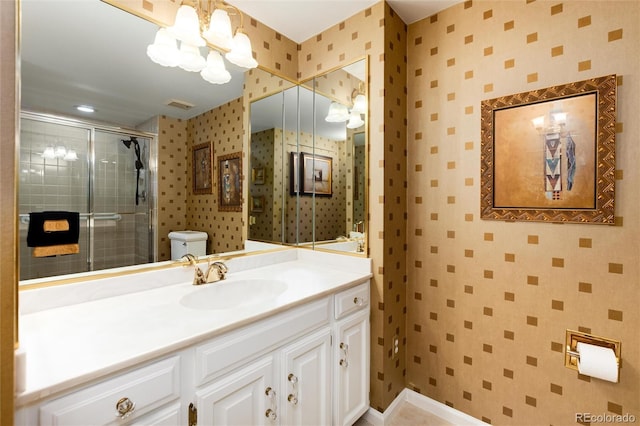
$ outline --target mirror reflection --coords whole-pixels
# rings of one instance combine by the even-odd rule
[[[207,233],[206,254],[269,248],[256,242],[299,244],[335,243],[351,238],[356,223],[364,223],[364,195],[365,167],[356,165],[358,133],[366,147],[365,126],[348,130],[348,121],[326,122],[331,103],[338,102],[350,110],[364,85],[364,61],[298,85],[260,69],[246,71],[229,64],[232,79],[228,84],[212,86],[197,74],[159,66],[148,59],[145,48],[153,42],[158,26],[98,0],[78,2],[22,0],[21,100],[22,118],[19,188],[21,280],[162,261],[171,259],[171,232],[193,230]],[[245,181],[242,211],[218,213],[215,203],[217,187],[207,196],[194,196],[192,189],[192,147],[212,140],[212,162],[215,169],[217,156],[246,149],[242,142],[242,99],[262,92],[265,82],[278,91],[251,104],[252,139],[243,164]],[[78,252],[70,256],[34,257],[27,241],[31,213],[52,210],[79,213]],[[234,140],[222,147],[207,122],[225,120],[234,115]],[[95,106],[93,114],[75,109],[87,103]],[[94,22],[84,18],[98,15],[102,18]]]
[[[365,122],[367,110],[365,92],[365,59],[351,65],[317,77],[300,85],[252,102],[250,115],[251,125],[251,174],[250,197],[253,203],[249,216],[249,238],[295,244],[310,244],[319,248],[364,253],[364,241],[366,154],[366,141]],[[271,169],[285,171],[270,177],[265,176]],[[256,180],[256,175],[265,178]]]

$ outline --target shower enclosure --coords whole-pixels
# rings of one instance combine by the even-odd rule
[[[155,136],[148,133],[128,131],[31,113],[22,113],[21,121],[19,187],[20,245],[20,280],[98,270],[151,262],[155,261],[155,229],[153,216],[155,195],[152,173],[155,169]],[[79,253],[52,257],[34,257],[26,241],[30,212],[63,211],[80,212]]]

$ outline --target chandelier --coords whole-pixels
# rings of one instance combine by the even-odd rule
[[[179,67],[190,72],[199,72],[203,79],[213,84],[223,84],[230,81],[231,75],[226,69],[222,54],[231,63],[246,69],[256,68],[259,63],[253,58],[250,39],[243,31],[243,14],[235,7],[219,0],[197,0],[191,1],[185,0],[177,11],[174,25],[166,28],[160,28],[156,34],[154,43],[147,47],[147,54],[152,61],[166,67]],[[233,35],[230,14],[240,15],[240,24]],[[200,47],[210,46],[206,59],[201,55]]]
[[[328,113],[324,121],[335,123],[338,122],[347,122],[347,128],[354,129],[361,127],[365,123],[361,116],[367,114],[368,107],[367,102],[362,85],[359,89],[354,89],[351,96],[353,106],[350,111],[348,107],[343,104],[334,101],[330,104]]]

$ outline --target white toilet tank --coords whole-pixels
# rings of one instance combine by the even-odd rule
[[[208,237],[207,233],[198,231],[191,231],[188,230],[184,231],[177,231],[171,232],[167,235],[171,241],[171,260],[178,260],[184,255],[189,253],[198,256],[202,256],[206,255],[206,242]]]

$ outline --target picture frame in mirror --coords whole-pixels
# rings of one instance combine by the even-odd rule
[[[211,143],[204,143],[193,146],[192,152],[193,194],[211,194],[213,190],[212,150]]]
[[[302,152],[300,166],[301,170],[300,174],[302,178],[302,195],[311,195],[332,197],[333,166],[333,158],[331,157],[315,154],[311,154]]]
[[[242,211],[242,151],[234,153],[223,155],[217,157],[218,171],[218,211]]]

